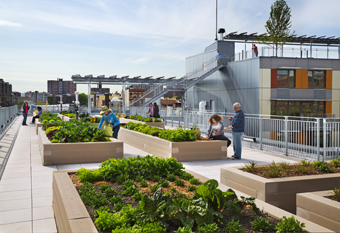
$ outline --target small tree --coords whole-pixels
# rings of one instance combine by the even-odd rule
[[[53,98],[54,97],[50,96],[46,98],[48,99],[47,100],[49,105],[53,105]]]
[[[87,105],[88,101],[88,95],[87,95],[84,93],[80,93],[78,97],[79,99],[80,105]]]
[[[292,25],[291,20],[291,9],[287,4],[285,0],[276,0],[271,6],[270,16],[265,25],[266,31],[268,35],[267,36],[263,36],[259,38],[259,43],[268,45],[274,48],[276,52],[277,57],[277,51],[279,46],[281,46],[290,41],[294,33],[294,31],[291,33],[290,29]]]

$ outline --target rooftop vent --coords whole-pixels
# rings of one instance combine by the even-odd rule
[[[219,40],[223,41],[224,40],[223,35],[225,33],[225,29],[223,28],[221,28],[218,30],[219,38],[220,36]]]

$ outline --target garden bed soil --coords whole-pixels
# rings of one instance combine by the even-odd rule
[[[241,226],[247,230],[247,232],[256,232],[251,229],[251,222],[255,220],[258,217],[262,217],[270,221],[271,224],[277,225],[279,219],[270,215],[266,212],[262,213],[261,211],[255,212],[253,211],[251,206],[246,206],[241,212],[241,217],[240,222]],[[136,206],[140,203],[134,200],[133,197],[126,196],[121,194],[122,191],[121,186],[115,183],[111,183],[106,181],[101,181],[97,182],[91,182],[95,187],[97,192],[99,189],[99,185],[104,184],[109,185],[110,188],[115,189],[118,193],[123,198],[124,204],[131,204],[132,206]],[[185,187],[174,186],[174,182],[169,182],[169,188],[163,188],[163,192],[165,193],[174,187],[180,192],[184,194],[188,197],[194,194],[194,192],[188,192]],[[150,192],[150,187],[158,182],[148,181],[149,186],[145,188],[140,187],[139,183],[136,183],[138,188],[144,194],[151,196],[153,193]],[[83,183],[80,182],[76,174],[69,174],[70,178],[73,184],[79,193],[79,188]],[[95,209],[86,204],[85,206],[93,222],[97,219],[94,216]],[[172,233],[177,230],[177,227],[170,227],[166,232]],[[223,229],[227,226],[220,224],[221,232],[225,232]],[[191,185],[189,181],[185,181],[185,186]],[[110,231],[100,231],[97,229],[99,233],[107,233]],[[112,208],[111,204],[107,205]]]
[[[137,148],[159,157],[166,158],[175,158],[179,162],[201,161],[212,160],[223,160],[227,159],[227,149],[228,143],[227,141],[211,140],[192,141],[184,142],[172,142],[150,135],[145,134],[135,131],[126,129],[121,127],[118,135],[118,139],[124,142]]]
[[[301,176],[316,175],[325,174],[329,174],[331,173],[321,172],[317,169],[313,167],[309,168],[308,172],[307,174],[297,170],[296,167],[302,165],[300,164],[292,164],[294,165],[289,165],[287,169],[285,169],[280,173],[278,177],[274,177],[277,178],[283,178]],[[250,171],[246,171],[245,169],[241,169],[245,172],[252,173],[252,174],[266,178],[271,178],[273,177],[269,177],[266,173],[266,167],[267,169],[268,165],[263,165],[261,166],[257,166],[256,170],[252,172]],[[340,173],[340,169],[333,166],[329,163],[327,163],[327,166],[332,169],[333,169],[334,172],[332,173]]]

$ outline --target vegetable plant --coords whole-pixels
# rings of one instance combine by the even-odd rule
[[[190,180],[190,184],[196,185],[200,185],[202,183],[198,180],[200,179],[193,178],[191,179]]]
[[[159,181],[159,183],[163,188],[167,188],[169,186],[169,182],[167,180],[163,179]]]
[[[140,186],[143,187],[148,187],[148,184],[146,180],[143,180],[140,182]]]
[[[227,227],[225,227],[225,231],[227,232],[234,233],[234,232],[237,233],[245,233],[246,231],[239,223],[239,221],[235,221],[233,220],[227,224]]]
[[[302,228],[306,226],[305,225],[304,223],[301,223],[292,216],[293,217],[287,218],[285,215],[284,217],[280,219],[280,221],[275,228],[277,231],[278,232],[307,232]]]
[[[262,217],[257,217],[251,224],[251,226],[254,231],[269,232],[273,231],[274,229],[274,225],[273,225],[266,219]]]
[[[173,182],[178,178],[173,174],[169,174],[167,177],[167,180]]]
[[[210,224],[206,224],[202,226],[199,226],[197,229],[199,233],[219,233],[220,231],[220,230],[217,224],[216,223],[212,223]]]
[[[175,181],[175,185],[178,186],[184,186],[184,181],[180,179],[179,179]]]

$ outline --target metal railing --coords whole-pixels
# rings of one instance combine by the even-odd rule
[[[244,135],[243,146],[289,156],[309,160],[331,160],[340,157],[340,118],[331,118],[307,117],[303,116],[297,117],[265,115],[245,114],[245,131]],[[168,127],[178,127],[191,128],[195,125],[199,128],[204,135],[207,130],[209,125],[208,120],[213,113],[208,111],[203,112],[195,111],[186,111],[182,112],[182,109],[173,110],[171,106],[170,108],[160,110],[160,115]],[[135,107],[130,109],[129,114],[134,115],[136,114],[146,116],[147,107]],[[229,117],[233,117],[235,113],[217,112],[222,116],[225,127],[230,125]],[[226,136],[232,139],[231,132],[226,132]]]
[[[7,129],[13,121],[17,116],[18,112],[18,108],[15,104],[15,106],[5,107],[1,107],[0,110],[0,140],[6,131]]]

